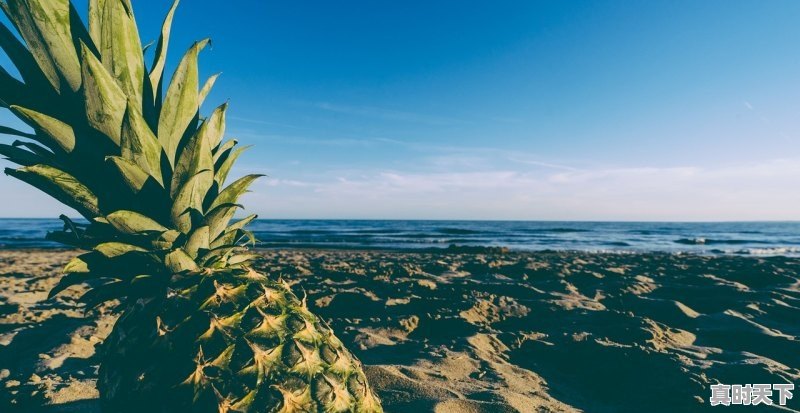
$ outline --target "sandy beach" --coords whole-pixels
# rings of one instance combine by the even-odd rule
[[[555,252],[521,253],[500,251],[431,253],[309,250],[263,250],[259,268],[288,281],[299,295],[306,294],[310,308],[329,322],[363,363],[388,412],[688,412],[708,410],[709,384],[800,382],[800,258],[715,257],[667,254],[600,254]],[[76,252],[53,250],[4,250],[0,252],[0,411],[99,412],[95,383],[98,360],[95,349],[112,328],[116,316],[110,304],[87,314],[75,303],[82,290],[75,287],[52,301],[45,298],[61,274],[61,267]],[[746,411],[800,411],[800,398],[796,397],[784,408],[752,407]]]

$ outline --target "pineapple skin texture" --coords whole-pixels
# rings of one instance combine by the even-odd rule
[[[135,411],[211,413],[244,412],[252,413],[341,412],[377,413],[383,411],[378,400],[368,385],[360,361],[349,352],[326,324],[308,310],[305,304],[285,284],[248,269],[190,273],[174,276],[166,288],[166,299],[141,299],[126,308],[105,343],[98,384],[104,412],[131,412]]]

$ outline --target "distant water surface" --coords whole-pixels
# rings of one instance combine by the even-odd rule
[[[251,225],[261,247],[272,248],[408,249],[445,248],[451,245],[505,247],[516,250],[565,250],[639,252],[652,251],[715,254],[770,255],[800,255],[800,222],[742,222],[720,223],[630,222],[486,221],[347,220],[258,220]],[[54,219],[0,219],[0,248],[57,248],[58,244],[44,240],[45,232],[61,229],[61,222]]]

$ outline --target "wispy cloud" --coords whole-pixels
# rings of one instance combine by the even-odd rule
[[[260,125],[273,126],[295,129],[300,129],[301,127],[284,123],[269,121],[261,119],[256,119],[237,116],[230,116],[230,115],[226,117],[230,122],[230,120],[247,123]]]
[[[326,102],[300,102],[301,105],[318,109],[329,112],[333,112],[343,114],[392,121],[417,123],[440,126],[469,123],[468,121],[448,117],[425,114],[406,111],[383,108],[368,106],[356,106],[337,104]]]
[[[521,171],[508,169],[444,172],[415,172],[396,170],[354,171],[348,174],[332,173],[327,176],[310,177],[300,182],[274,181],[266,191],[256,196],[252,201],[264,209],[266,216],[295,217],[319,216],[376,218],[385,217],[409,218],[523,219],[678,220],[723,220],[800,219],[800,191],[786,191],[800,180],[800,159],[782,159],[747,164],[715,167],[682,166],[668,167],[603,167],[575,170],[553,170]]]
[[[785,132],[781,126],[775,124],[772,119],[764,114],[759,110],[748,100],[743,100],[743,105],[756,116],[757,116],[761,123],[766,126],[768,131],[770,130],[785,139],[790,139],[789,135]]]
[[[297,135],[273,134],[241,131],[237,131],[234,135],[240,137],[266,141],[277,142],[285,144],[306,145],[343,146],[372,146],[382,144],[392,143],[392,141],[384,138],[355,138],[343,137],[321,138]]]
[[[528,165],[547,168],[554,169],[572,171],[577,171],[578,169],[574,167],[555,163],[543,161],[535,159],[529,159],[522,156],[515,155],[511,155],[506,158],[510,161],[523,164]]]

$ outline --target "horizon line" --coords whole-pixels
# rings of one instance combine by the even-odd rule
[[[713,224],[736,223],[800,223],[800,219],[772,219],[756,220],[749,219],[737,220],[619,220],[585,219],[480,219],[468,218],[466,219],[454,218],[443,219],[439,218],[264,218],[258,217],[253,221],[410,221],[433,222],[540,222],[563,223],[567,222],[572,223],[680,223]],[[0,220],[47,220],[60,221],[59,217],[0,217]],[[84,217],[67,217],[72,220],[80,220],[87,221]]]

